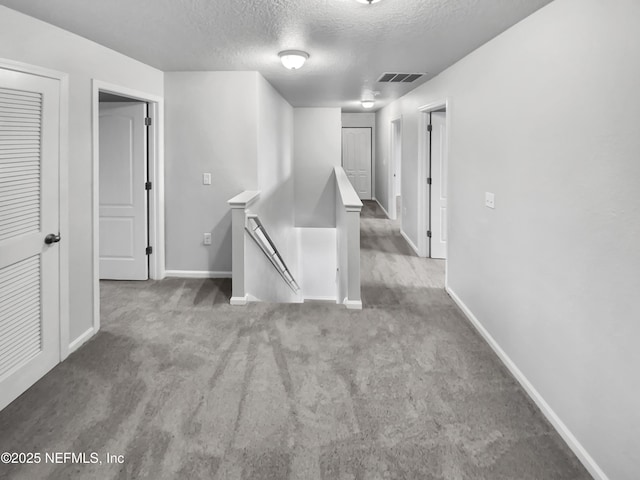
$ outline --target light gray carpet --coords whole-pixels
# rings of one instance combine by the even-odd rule
[[[159,282],[102,282],[102,332],[0,413],[0,451],[114,453],[126,457],[123,465],[0,465],[1,479],[118,479],[122,478],[242,480],[246,479],[357,480],[410,479],[562,480],[591,478],[443,291],[443,262],[417,258],[375,204],[366,202],[362,222],[363,312],[355,312],[330,304],[228,306],[231,281],[171,279]]]

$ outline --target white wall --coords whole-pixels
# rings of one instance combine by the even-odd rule
[[[258,186],[262,194],[255,206],[250,207],[251,213],[257,213],[294,278],[300,282],[298,237],[294,224],[293,147],[293,109],[260,74],[257,80],[257,169]],[[245,275],[247,292],[253,297],[261,300],[285,302],[300,301],[299,296],[292,291],[252,239],[247,238],[246,271]]]
[[[294,108],[294,176],[295,206],[295,222],[297,227],[335,227],[335,183],[333,179],[333,167],[341,165],[341,115],[340,108]]]
[[[70,342],[74,341],[93,326],[92,223],[92,102],[91,81],[95,79],[159,96],[163,96],[163,75],[160,71],[76,35],[4,7],[0,5],[0,58],[7,59],[69,73],[69,153],[68,158],[69,192],[69,237],[62,240],[68,242],[70,259],[69,284],[71,294],[70,301]]]
[[[376,114],[372,112],[373,113],[341,113],[341,123],[343,128],[348,128],[369,127],[374,128],[376,120]]]
[[[166,270],[183,271],[217,272],[223,276],[231,271],[231,213],[226,201],[243,191],[258,189],[257,153],[258,149],[258,72],[171,72],[165,74],[165,140]],[[212,185],[203,185],[202,175],[205,171],[212,174]],[[202,244],[204,232],[212,232],[212,242],[210,246]]]
[[[173,274],[180,275],[185,271],[229,277],[231,270],[231,216],[227,200],[245,190],[261,190],[260,200],[250,207],[250,213],[258,214],[295,278],[298,271],[298,244],[294,223],[293,149],[293,109],[258,72],[172,72],[165,75],[166,117],[166,269]],[[247,237],[245,282],[247,292],[254,298],[267,301],[296,301],[297,297],[284,282],[258,247]],[[206,172],[212,173],[212,186],[202,185],[202,175]],[[212,246],[203,245],[203,232],[212,232]]]
[[[300,285],[303,298],[307,300],[337,300],[337,277],[336,268],[337,264],[336,233],[336,228],[296,228],[299,238],[301,255],[300,270]]]
[[[483,326],[586,451],[610,479],[636,479],[640,468],[640,373],[640,304],[635,300],[640,289],[640,191],[637,182],[640,177],[640,28],[640,3],[634,0],[556,0],[414,91],[379,112],[376,123],[383,132],[391,120],[403,114],[403,203],[408,209],[402,220],[406,233],[417,242],[418,107],[449,97],[450,137],[449,176],[449,241],[448,286]],[[496,193],[496,210],[484,208],[484,192]],[[384,155],[377,155],[379,187],[387,184],[382,163]],[[378,152],[388,152],[388,135],[378,136]]]

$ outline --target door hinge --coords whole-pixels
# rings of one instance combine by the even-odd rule
[[[153,250],[151,246],[147,246],[146,249],[146,255],[149,255],[153,253]]]
[[[429,124],[427,127],[427,131],[430,132],[432,132],[433,128],[432,124]]]
[[[430,177],[428,178],[427,179],[427,183],[428,185],[432,185],[432,178]]]
[[[432,237],[432,233],[429,229],[427,232],[427,237],[430,238]]]
[[[150,117],[145,117],[144,122],[145,126],[150,126],[152,123],[152,121]]]
[[[145,190],[151,190],[152,188],[152,182],[145,182]]]

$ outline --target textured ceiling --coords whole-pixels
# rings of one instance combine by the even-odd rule
[[[240,70],[258,70],[294,106],[340,106],[345,111],[363,111],[358,102],[365,89],[379,91],[376,109],[414,88],[552,0],[384,0],[370,6],[351,0],[13,0],[0,0],[1,4],[56,25],[165,71]],[[280,64],[277,52],[286,49],[300,49],[309,52],[310,58],[300,71],[287,71]],[[375,81],[384,72],[420,72],[428,74],[412,84],[380,84]]]

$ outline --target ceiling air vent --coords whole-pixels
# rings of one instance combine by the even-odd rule
[[[411,83],[419,78],[425,74],[419,73],[385,73],[376,81],[386,83]]]

